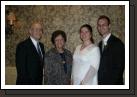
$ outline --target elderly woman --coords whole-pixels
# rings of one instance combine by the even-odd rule
[[[51,40],[54,46],[54,48],[52,48],[45,54],[45,58],[44,75],[44,84],[51,85],[69,85],[70,83],[71,75],[72,59],[72,55],[70,51],[64,48],[66,40],[66,35],[64,31],[58,30],[54,32],[53,32]]]

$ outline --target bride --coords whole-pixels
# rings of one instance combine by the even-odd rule
[[[97,85],[98,81],[97,83],[97,75],[100,59],[100,54],[99,49],[94,43],[92,36],[92,27],[90,25],[86,24],[82,26],[81,25],[80,32],[80,37],[82,41],[82,45],[81,43],[80,45],[76,47],[73,57],[72,73],[71,76],[71,84],[74,85]]]

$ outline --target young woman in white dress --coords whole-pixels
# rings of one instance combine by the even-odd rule
[[[71,84],[74,85],[97,85],[98,81],[97,83],[97,75],[100,59],[100,55],[99,48],[95,45],[92,36],[93,38],[92,31],[92,27],[90,25],[86,24],[82,26],[81,26],[79,34],[80,34],[80,37],[82,41],[82,44],[78,45],[75,50],[73,57],[72,73],[71,76]]]

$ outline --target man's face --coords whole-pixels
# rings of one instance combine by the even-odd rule
[[[42,27],[39,23],[35,23],[33,24],[32,25],[29,31],[30,34],[34,39],[39,40],[41,39],[43,31],[42,33]]]
[[[99,33],[103,36],[107,35],[109,33],[110,25],[110,23],[109,25],[107,19],[103,18],[104,19],[99,19],[97,23],[97,29]]]

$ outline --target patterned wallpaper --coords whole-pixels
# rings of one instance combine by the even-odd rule
[[[28,36],[28,29],[30,25],[33,20],[38,20],[42,21],[44,30],[44,34],[41,40],[44,43],[46,51],[53,46],[50,40],[52,32],[56,30],[62,30],[66,32],[67,36],[66,48],[73,52],[75,49],[75,47],[81,43],[78,32],[81,25],[86,24],[90,24],[93,28],[93,36],[96,44],[99,42],[101,37],[97,31],[96,27],[97,18],[101,15],[107,15],[111,20],[111,31],[124,42],[125,40],[125,6],[113,5],[103,5],[72,5],[47,5],[43,6],[35,5],[16,5],[12,6],[8,5],[5,8],[6,16],[8,11],[11,11],[15,12],[17,19],[15,23],[14,32],[14,33],[5,38],[5,47],[6,59],[5,57],[6,62],[6,66],[15,66],[15,52],[17,43],[27,38]]]

